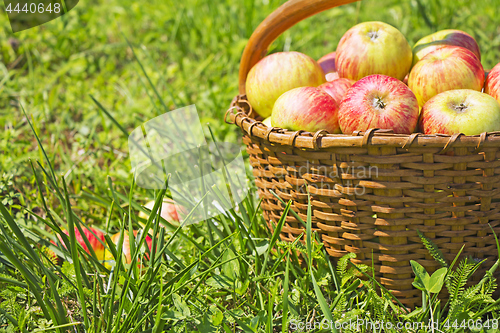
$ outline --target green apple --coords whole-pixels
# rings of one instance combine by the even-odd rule
[[[458,133],[462,133],[466,135],[477,135],[483,132],[490,132],[500,130],[500,104],[492,97],[487,94],[468,89],[459,89],[443,92],[438,94],[429,100],[422,108],[419,123],[420,130],[426,134],[434,134],[439,133],[451,135]]]
[[[282,94],[292,89],[299,87],[310,86],[315,87],[326,82],[325,73],[318,63],[310,57],[302,53],[296,52],[278,52],[265,57],[252,67],[246,79],[246,95],[253,109],[261,116],[265,118],[270,116],[275,102]]]
[[[262,123],[269,127],[272,127],[271,118],[272,117],[268,117],[262,121]]]

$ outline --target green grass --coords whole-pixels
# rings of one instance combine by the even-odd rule
[[[119,265],[112,272],[87,255],[73,241],[67,256],[74,259],[60,267],[51,264],[34,245],[55,237],[59,227],[70,224],[94,226],[112,233],[138,225],[137,213],[148,199],[160,198],[165,193],[134,187],[128,158],[127,135],[92,101],[91,94],[127,132],[167,110],[195,103],[204,123],[209,125],[218,141],[239,142],[237,128],[223,123],[222,116],[237,92],[239,59],[249,37],[257,25],[284,1],[219,0],[151,1],[110,0],[106,2],[82,1],[68,15],[35,28],[12,35],[5,12],[0,13],[0,197],[3,204],[0,239],[0,331],[25,331],[53,327],[52,332],[74,331],[103,332],[220,331],[286,331],[283,324],[292,320],[302,321],[321,318],[344,319],[357,315],[395,321],[397,312],[400,320],[429,319],[429,311],[407,315],[391,302],[390,296],[376,297],[371,287],[356,291],[356,269],[347,265],[331,266],[325,258],[324,250],[309,242],[293,245],[315,264],[300,266],[295,255],[279,252],[291,247],[270,234],[258,209],[259,202],[254,189],[243,205],[226,218],[220,217],[181,229],[159,227],[156,214],[149,219],[158,237],[156,260],[140,275],[136,269]],[[480,1],[466,0],[366,0],[331,10],[300,23],[285,33],[271,46],[271,51],[298,50],[316,58],[334,50],[342,34],[355,23],[371,20],[385,21],[399,28],[413,45],[420,37],[444,28],[462,29],[473,35],[481,46],[483,67],[492,68],[500,59],[499,0]],[[467,304],[471,316],[499,315],[483,294],[484,304]],[[149,83],[149,78],[164,102],[158,99]],[[144,257],[144,251],[138,243],[137,256]],[[126,40],[133,44],[136,59]],[[307,232],[302,239],[315,237]],[[30,123],[41,141],[39,145]]]
[[[129,131],[159,114],[160,101],[151,102],[144,77],[126,41],[125,36],[135,46],[137,55],[169,109],[194,103],[203,116],[202,122],[210,123],[218,140],[234,141],[237,137],[234,128],[221,121],[224,112],[237,90],[237,74],[241,53],[252,31],[281,1],[172,1],[150,1],[145,3],[127,0],[81,3],[65,17],[14,35],[10,31],[5,13],[3,13],[0,34],[0,123],[5,130],[0,133],[0,150],[9,152],[0,159],[0,168],[23,178],[21,188],[29,182],[27,159],[40,157],[24,117],[19,107],[19,101],[28,110],[54,162],[56,171],[65,173],[69,185],[76,194],[84,187],[105,186],[108,174],[125,187],[129,182],[126,140],[89,98],[90,93]],[[370,20],[381,20],[397,26],[412,44],[428,33],[444,28],[457,28],[465,30],[477,38],[482,51],[484,68],[490,68],[499,61],[500,29],[497,17],[498,0],[482,1],[370,1],[344,6],[322,13],[299,24],[288,31],[273,44],[271,52],[286,49],[304,52],[316,59],[333,50],[343,33],[355,23]],[[10,45],[14,37],[19,48],[15,51]]]

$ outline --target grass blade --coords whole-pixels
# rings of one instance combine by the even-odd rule
[[[266,268],[268,260],[269,260],[269,255],[277,240],[281,232],[283,226],[285,222],[292,203],[291,199],[286,206],[281,217],[280,218],[277,224],[270,241],[269,246],[267,250],[265,255],[264,260],[260,274],[263,275],[264,273],[264,269]]]

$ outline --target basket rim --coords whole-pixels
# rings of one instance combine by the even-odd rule
[[[327,148],[364,148],[376,146],[380,147],[415,148],[434,148],[437,154],[444,153],[453,147],[460,147],[475,148],[475,153],[488,148],[498,149],[500,145],[500,131],[492,132],[484,132],[478,135],[466,135],[462,133],[457,133],[452,135],[442,134],[425,134],[418,132],[410,134],[395,134],[391,130],[371,128],[366,131],[357,131],[352,134],[331,134],[324,130],[320,130],[314,133],[301,130],[297,131],[292,131],[278,127],[269,127],[255,118],[261,118],[253,110],[245,95],[235,96],[224,116],[224,121],[229,124],[235,124],[251,137],[256,137],[271,144],[277,144],[299,148],[321,151]]]

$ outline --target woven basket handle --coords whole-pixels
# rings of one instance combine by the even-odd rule
[[[245,84],[248,73],[255,64],[266,55],[269,45],[285,31],[297,23],[313,15],[334,7],[358,1],[360,0],[289,0],[268,16],[256,29],[251,36],[248,43],[245,48],[240,62],[239,79],[239,88],[240,94],[245,94]]]

